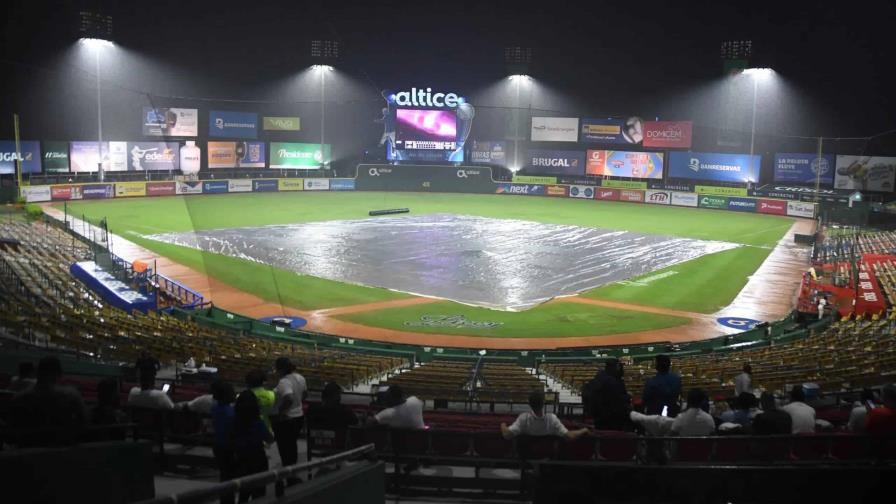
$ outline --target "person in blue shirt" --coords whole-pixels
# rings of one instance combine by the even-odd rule
[[[738,424],[746,431],[750,429],[752,423],[751,410],[755,407],[756,397],[751,393],[743,392],[737,396],[736,405],[736,409],[727,411],[722,414],[720,418],[722,422]]]
[[[235,414],[233,404],[236,397],[235,392],[231,384],[224,382],[215,382],[212,386],[213,404],[211,412],[214,435],[213,453],[220,473],[220,481],[227,481],[235,477],[235,462],[233,444],[233,427]],[[233,501],[232,496],[228,498],[222,497],[222,503]]]
[[[682,386],[680,375],[670,372],[671,366],[671,359],[666,355],[660,354],[655,359],[656,375],[647,380],[643,393],[642,399],[646,415],[657,415],[662,414],[664,407],[667,407],[667,416],[672,417],[676,416],[680,409],[679,404]]]

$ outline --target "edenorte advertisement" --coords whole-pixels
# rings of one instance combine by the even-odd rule
[[[674,151],[669,154],[668,175],[671,178],[734,182],[755,182],[758,178],[761,162],[761,155],[755,155],[715,153],[685,152]]]
[[[587,118],[582,120],[581,135],[581,140],[585,142],[631,144],[640,144],[643,139],[643,121],[638,117],[630,117],[626,119],[618,118],[597,119]]]
[[[143,125],[142,127],[144,136],[161,136],[194,137],[198,135],[198,109],[174,108],[161,108],[143,107]]]
[[[61,141],[46,141],[41,143],[43,162],[43,169],[45,173],[69,172],[69,143]]]
[[[626,177],[632,178],[657,179],[663,179],[663,154],[658,152],[642,152],[599,150],[587,150],[586,174],[591,175]]]
[[[211,141],[208,144],[208,168],[264,168],[266,163],[265,143],[257,141],[221,142]]]
[[[253,139],[257,138],[257,127],[258,117],[256,113],[211,110],[209,114],[209,136],[220,138],[249,138]]]
[[[17,152],[15,141],[0,141],[0,174],[11,174],[16,173],[16,160],[21,161],[21,167],[22,173],[40,173],[41,169],[41,158],[40,143],[36,141],[19,141],[19,149]]]
[[[503,166],[507,164],[506,154],[507,150],[506,142],[502,141],[477,141],[473,140],[472,149],[470,154],[472,163],[487,164],[493,164]]]
[[[298,143],[270,142],[270,168],[275,169],[317,169],[330,162],[331,148],[329,144],[324,144],[322,152],[320,144]]]
[[[532,117],[531,122],[531,141],[553,141],[578,142],[578,118],[564,117]]]
[[[180,145],[176,142],[129,142],[127,147],[128,149],[128,171],[172,171],[180,169]]]
[[[837,189],[889,192],[894,190],[894,178],[896,178],[896,157],[858,156],[852,156],[838,155],[836,162],[836,174],[833,186]]]
[[[533,172],[540,173],[558,175],[580,175],[584,174],[585,155],[583,151],[530,150],[528,154],[528,164]]]
[[[823,155],[819,158],[816,154],[796,153],[776,153],[774,164],[774,182],[789,182],[813,184],[817,181],[823,185],[832,185],[834,180],[834,170],[836,162],[835,155]]]

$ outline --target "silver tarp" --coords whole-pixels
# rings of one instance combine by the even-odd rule
[[[738,247],[732,243],[679,238],[622,231],[448,214],[427,215],[210,230],[150,235],[150,239],[255,261],[304,274],[343,282],[373,286],[493,308],[511,310],[526,309],[557,296],[570,295],[599,286],[624,280],[708,254]]]

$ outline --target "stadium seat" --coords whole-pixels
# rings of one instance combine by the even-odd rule
[[[716,462],[741,463],[749,461],[753,458],[751,451],[752,441],[750,438],[738,437],[720,437],[716,439],[716,447],[713,459]]]
[[[439,456],[462,456],[470,453],[471,445],[471,437],[469,433],[448,431],[436,431],[431,431],[430,438],[430,447],[434,455]]]
[[[627,433],[611,431],[597,431],[597,459],[603,461],[611,461],[626,462],[634,460],[635,456],[637,452],[638,436],[633,433]]]
[[[802,434],[795,436],[792,440],[792,455],[795,460],[804,461],[821,461],[827,459],[829,455],[830,437],[826,435],[819,435],[811,434]]]
[[[556,455],[556,446],[558,438],[554,436],[524,436],[516,437],[516,450],[520,459],[527,460],[553,459]]]
[[[561,440],[558,444],[558,459],[572,461],[585,461],[592,460],[595,455],[595,438],[588,435],[584,435],[572,440]]]
[[[707,462],[711,460],[713,453],[713,449],[715,442],[714,438],[685,438],[673,441],[672,457],[675,462]]]
[[[504,439],[500,433],[480,433],[473,436],[473,448],[476,455],[480,457],[502,459],[507,458],[511,458],[513,451],[513,444],[512,440]]]

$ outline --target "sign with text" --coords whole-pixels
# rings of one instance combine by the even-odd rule
[[[146,196],[146,182],[115,182],[115,197],[137,197]]]
[[[539,149],[528,151],[528,165],[531,171],[538,173],[561,175],[580,175],[584,174],[585,157],[583,151],[570,151],[548,150]]]
[[[599,150],[587,150],[586,174],[591,175],[639,178],[662,179],[663,175],[663,154],[658,152],[642,152]]]
[[[787,215],[792,216],[808,218],[815,218],[816,204],[812,203],[793,201],[787,201]]]
[[[669,205],[671,202],[671,191],[655,190],[648,190],[643,194],[645,194],[644,201],[651,204],[658,204]]]
[[[633,190],[623,189],[619,191],[619,201],[636,202],[643,202],[645,192],[640,190]]]
[[[569,197],[575,198],[590,199],[594,199],[595,188],[591,186],[575,185],[571,185],[569,188]]]
[[[255,139],[257,136],[257,114],[246,112],[222,111],[213,110],[209,112],[209,137],[226,138],[238,138]]]
[[[142,132],[144,136],[161,136],[194,137],[198,135],[198,109],[184,108],[163,108],[143,107],[143,115]]]
[[[687,192],[683,192],[673,191],[671,195],[671,204],[676,206],[693,207],[698,207],[699,196],[695,193]]]
[[[546,188],[546,196],[565,197],[568,195],[569,188],[567,186],[557,185],[547,185]]]
[[[300,178],[288,178],[286,179],[278,179],[278,191],[282,192],[297,191],[304,191],[304,179]]]
[[[513,175],[512,182],[516,183],[533,184],[557,184],[558,182],[557,177],[541,176]]]
[[[36,202],[41,202],[50,201],[52,198],[51,187],[46,185],[41,186],[22,186],[20,189],[20,193],[27,203]]]
[[[620,189],[614,189],[616,188],[609,189],[599,187],[595,189],[595,199],[602,200],[611,200],[618,201],[620,197]]]
[[[264,168],[266,164],[266,157],[265,143],[258,141],[222,142],[210,141],[208,144],[208,168]]]
[[[894,178],[896,178],[896,157],[862,156],[854,156],[838,155],[836,159],[836,174],[834,182],[834,189],[889,192],[894,190]]]
[[[757,181],[761,163],[761,155],[752,156],[743,154],[709,153],[672,151],[669,155],[668,177],[673,178],[745,183]]]
[[[712,186],[694,185],[694,191],[698,194],[720,195],[725,196],[742,196],[744,197],[748,196],[748,190],[745,188]]]
[[[263,119],[263,129],[269,131],[300,131],[300,117],[269,117],[265,116]]]
[[[496,194],[525,195],[534,195],[541,196],[545,194],[545,186],[541,185],[525,184],[510,184],[504,183],[502,184],[498,184],[496,188]]]
[[[582,120],[581,133],[581,140],[584,142],[605,143],[624,144],[640,144],[643,139],[643,127],[642,120],[637,117],[630,117],[626,119],[620,118],[609,118],[603,119],[587,118]]]
[[[606,179],[601,181],[601,186],[604,187],[626,189],[640,189],[642,190],[647,189],[647,183],[639,181],[632,181],[618,180]]]
[[[41,143],[43,162],[43,169],[45,173],[57,173],[69,171],[69,143],[62,141],[45,141]]]
[[[300,143],[270,142],[270,168],[275,169],[320,169],[324,163],[329,163],[330,157],[330,144],[323,144],[323,151],[320,144]]]
[[[472,147],[470,154],[472,163],[487,164],[493,164],[502,166],[506,166],[507,162],[506,151],[507,153],[507,146],[505,141],[477,141],[473,140]]]
[[[15,141],[0,141],[0,174],[12,174],[16,173],[16,162],[21,160],[21,167],[22,173],[41,173],[41,156],[40,143],[37,141],[20,141],[18,152]]]
[[[100,155],[102,150],[103,167],[104,171],[126,171],[128,166],[127,142],[103,142],[100,147],[96,141],[71,142],[69,155],[70,171],[75,173],[84,172],[97,172]]]
[[[728,200],[728,209],[733,211],[748,212],[755,212],[757,209],[757,200],[749,198],[735,197],[729,197]]]
[[[724,196],[700,195],[698,198],[698,206],[703,208],[722,209],[728,209],[728,198]]]
[[[329,189],[332,191],[351,191],[355,190],[355,180],[348,178],[338,179],[340,178],[330,179]]]
[[[757,211],[760,213],[775,215],[787,215],[787,202],[782,200],[762,199],[757,199]]]
[[[689,149],[692,145],[692,133],[693,125],[692,121],[644,121],[644,133],[643,146],[648,147]]]
[[[821,185],[833,185],[836,160],[835,155],[823,155],[819,158],[816,154],[796,153],[776,153],[774,163],[774,182],[789,182],[807,184],[815,184],[817,180]]]
[[[176,194],[176,183],[173,181],[165,181],[161,182],[146,182],[146,196],[167,196]]]
[[[179,170],[180,166],[179,143],[175,142],[129,142],[127,147],[128,149],[128,170],[131,171]]]
[[[305,178],[304,181],[304,191],[329,190],[330,188],[330,180],[326,178]]]
[[[203,194],[203,183],[200,181],[177,181],[175,189],[176,194],[180,195],[199,194]]]
[[[253,189],[253,185],[251,180],[247,179],[232,179],[228,181],[228,193],[247,192],[251,192]]]
[[[531,141],[553,141],[574,142],[578,142],[578,126],[579,122],[578,118],[562,117],[532,117],[531,128]]]

